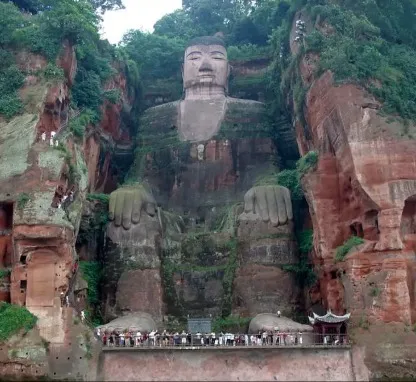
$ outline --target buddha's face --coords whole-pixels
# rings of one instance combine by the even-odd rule
[[[224,89],[227,89],[229,71],[229,67],[226,49],[220,45],[195,45],[187,48],[185,52],[183,74],[184,88],[189,89],[195,87],[215,87]]]

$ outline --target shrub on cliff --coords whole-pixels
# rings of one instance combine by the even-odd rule
[[[315,151],[310,151],[305,155],[298,160],[296,167],[298,171],[300,176],[304,175],[308,172],[315,169],[318,162],[318,153]]]
[[[339,262],[343,261],[348,253],[355,247],[359,245],[364,243],[364,239],[361,238],[356,236],[352,236],[346,241],[345,241],[343,245],[339,246],[336,250],[335,258],[335,262]]]
[[[226,317],[219,317],[212,321],[212,328],[215,333],[223,332],[246,333],[252,317],[243,317],[230,315]]]
[[[0,341],[5,341],[13,335],[19,333],[22,329],[26,333],[34,327],[37,321],[37,317],[30,313],[26,308],[16,305],[12,305],[8,303],[2,302],[0,304]]]
[[[297,170],[285,169],[277,174],[277,184],[278,184],[287,188],[290,190],[291,194],[292,201],[300,201],[304,198],[304,194],[299,180],[299,174]]]
[[[318,20],[319,30],[306,37],[306,48],[320,53],[319,71],[323,71],[328,69],[334,72],[337,80],[358,82],[383,102],[383,107],[387,113],[398,114],[404,118],[416,120],[416,106],[415,99],[416,77],[414,63],[416,59],[416,4],[412,0],[392,1],[354,1],[324,2],[309,9],[314,20]]]

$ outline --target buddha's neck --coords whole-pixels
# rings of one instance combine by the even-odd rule
[[[203,86],[199,86],[195,87],[189,88],[185,90],[185,100],[201,100],[224,98],[226,97],[225,92],[223,87]]]

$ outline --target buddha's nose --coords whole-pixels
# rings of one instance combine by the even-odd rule
[[[199,70],[201,72],[212,72],[213,70],[210,60],[208,57],[205,57],[203,60]]]

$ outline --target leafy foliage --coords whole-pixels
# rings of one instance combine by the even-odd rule
[[[73,99],[79,108],[88,108],[92,110],[98,110],[101,104],[102,100],[101,81],[99,77],[95,72],[91,71],[87,71],[83,68],[78,71],[76,78],[76,82],[72,90]]]
[[[23,109],[23,105],[18,94],[18,89],[23,85],[24,81],[24,75],[15,64],[8,67],[0,70],[0,114],[9,119],[18,114]]]
[[[335,262],[338,262],[343,261],[347,254],[355,247],[359,245],[364,243],[364,239],[361,238],[356,236],[351,236],[348,240],[344,242],[344,244],[340,246],[336,249],[335,258]]]
[[[116,104],[120,101],[121,95],[120,90],[118,89],[112,89],[104,92],[104,97],[112,104]]]
[[[88,291],[87,295],[88,303],[94,306],[99,303],[99,289],[100,281],[102,274],[102,269],[101,265],[97,262],[91,261],[81,261],[79,265],[81,271],[84,278],[88,284]]]
[[[289,265],[283,265],[283,270],[294,273],[297,281],[300,287],[309,287],[315,283],[317,279],[317,276],[313,268],[313,264],[309,260],[308,254],[312,251],[313,247],[313,230],[309,229],[297,233],[297,238],[300,254],[299,264]]]
[[[0,269],[0,279],[3,279],[9,276],[10,276],[11,272],[11,270],[9,269]]]
[[[243,317],[231,315],[226,317],[218,317],[213,321],[212,325],[213,331],[217,333],[221,332],[226,333],[224,332],[241,333],[247,333],[249,324],[252,318],[250,317]]]
[[[289,189],[291,194],[292,201],[301,201],[304,197],[302,187],[300,183],[299,174],[297,170],[289,169],[285,169],[277,174],[277,183]]]
[[[303,254],[307,254],[311,252],[313,248],[313,231],[312,229],[308,229],[302,231],[298,233],[297,238],[298,239],[299,251]]]
[[[24,330],[25,333],[32,329],[36,325],[37,318],[25,308],[20,306],[14,305],[9,304],[1,301],[0,306],[0,341],[4,342],[13,335],[18,333],[19,331]]]
[[[108,204],[109,202],[109,195],[107,194],[88,194],[87,196],[87,200],[92,201],[100,201],[100,202]]]
[[[127,33],[124,37],[122,43],[128,55],[138,66],[140,72],[144,78],[169,78],[177,76],[180,72],[181,63],[186,41],[176,38],[168,38],[164,36],[160,36],[155,34],[145,33],[137,30]]]
[[[311,151],[299,159],[296,166],[297,170],[302,177],[304,175],[308,172],[314,169],[316,166],[318,162],[318,153],[315,151]]]
[[[64,78],[65,78],[63,69],[58,67],[55,65],[49,62],[44,70],[44,77],[49,80],[64,80]]]
[[[223,282],[223,286],[224,294],[222,304],[222,317],[227,317],[231,315],[232,305],[232,298],[233,286],[235,275],[236,270],[238,265],[237,261],[238,251],[238,244],[237,239],[234,237],[229,241],[228,246],[229,250],[230,250],[228,262],[224,272]]]
[[[269,47],[263,47],[252,44],[244,44],[246,45],[234,46],[230,46],[227,48],[228,58],[231,61],[242,61],[255,59],[262,58],[266,58],[270,57],[271,53]]]
[[[30,200],[30,195],[29,195],[26,193],[20,193],[18,196],[17,201],[17,205],[18,209],[23,209],[25,206]]]
[[[404,118],[416,120],[416,106],[415,97],[416,79],[415,70],[416,48],[416,4],[409,0],[388,2],[380,0],[360,1],[341,0],[334,4],[327,2],[311,7],[311,13],[316,19],[319,15],[320,25],[330,25],[333,29],[333,33],[316,32],[306,39],[308,49],[319,52],[321,57],[319,70],[329,69],[334,72],[338,81],[355,81],[360,83],[383,102],[386,113],[398,114]],[[374,86],[377,81],[380,85]]]
[[[86,109],[77,117],[69,121],[69,127],[70,131],[75,135],[73,136],[80,138],[84,136],[85,130],[88,125],[98,123],[100,119],[96,112],[95,112],[90,109]]]
[[[304,255],[300,255],[300,259],[298,264],[290,265],[285,265],[281,267],[285,271],[294,273],[297,282],[301,287],[301,288],[305,287],[309,287],[313,285],[317,280],[317,276],[313,270],[313,266],[308,259],[308,256]]]

